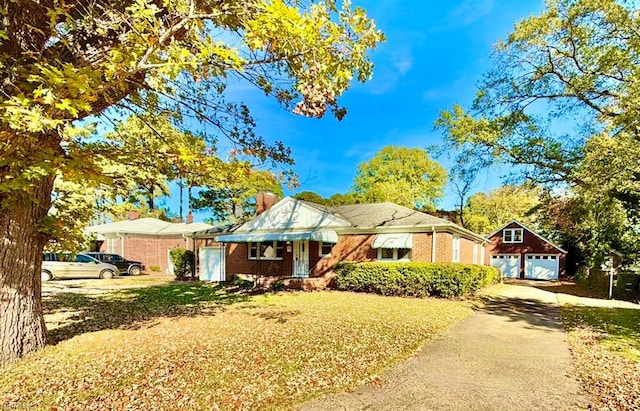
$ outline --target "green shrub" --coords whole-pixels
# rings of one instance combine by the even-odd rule
[[[254,282],[246,279],[241,276],[237,274],[232,274],[229,279],[229,283],[243,289],[249,289],[253,288],[254,284]]]
[[[160,266],[154,265],[149,267],[150,271],[155,272],[160,272],[161,268]]]
[[[270,287],[272,291],[276,292],[280,291],[284,291],[286,288],[285,284],[283,280],[276,280],[276,281],[272,283]]]
[[[170,255],[174,270],[174,274],[178,279],[195,278],[195,254],[191,251],[186,249],[178,248],[170,250]]]
[[[479,289],[499,281],[500,277],[499,272],[495,268],[470,264],[440,263],[364,263],[344,262],[337,265],[335,269],[336,275],[336,282],[338,289],[387,295],[420,297],[433,296],[448,298],[464,296],[472,294]]]

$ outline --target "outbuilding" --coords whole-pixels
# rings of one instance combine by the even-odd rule
[[[567,251],[559,247],[538,233],[516,220],[512,220],[488,236],[490,243],[488,247],[490,265],[497,268],[501,271],[503,278],[510,278],[544,280],[557,280],[560,276],[565,274],[565,263]]]

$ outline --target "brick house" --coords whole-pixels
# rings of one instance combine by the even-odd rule
[[[485,247],[487,239],[448,221],[392,203],[362,204],[329,207],[286,197],[253,219],[237,227],[227,228],[221,231],[209,230],[194,233],[200,252],[200,278],[216,281],[222,281],[231,274],[244,274],[286,278],[315,278],[319,285],[330,281],[333,266],[340,261],[379,261],[452,262],[486,264]],[[216,275],[209,275],[214,268]]]
[[[550,241],[518,221],[512,220],[488,236],[490,243],[488,247],[488,251],[490,258],[490,265],[499,269],[502,273],[504,278],[535,279],[546,280],[557,280],[560,276],[565,274],[566,251],[555,245]]]
[[[193,231],[205,230],[213,226],[202,223],[192,223],[192,216],[187,216],[187,223],[172,223],[153,218],[139,218],[139,213],[130,212],[127,220],[92,226],[85,229],[86,232],[95,236],[93,251],[97,251],[118,254],[128,259],[142,262],[148,270],[152,266],[160,267],[160,272],[171,273],[169,262],[169,251],[174,248],[180,248],[195,249],[195,244],[190,235]]]

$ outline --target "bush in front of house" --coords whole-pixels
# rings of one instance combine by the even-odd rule
[[[174,274],[177,279],[195,278],[195,254],[191,251],[186,249],[178,248],[170,250],[170,255],[174,270]]]
[[[471,264],[445,263],[412,263],[342,262],[335,267],[337,288],[341,290],[374,293],[384,295],[421,297],[432,296],[447,298],[467,296],[486,286],[498,282],[500,278],[500,274],[496,268]]]

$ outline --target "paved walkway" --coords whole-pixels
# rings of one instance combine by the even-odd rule
[[[442,337],[427,344],[408,361],[383,373],[376,383],[363,386],[354,392],[331,395],[303,405],[300,410],[548,410],[586,409],[589,403],[580,394],[579,384],[568,376],[571,368],[570,355],[560,319],[555,294],[530,287],[502,286],[500,293],[475,313],[454,326]]]

